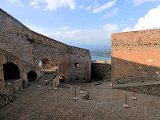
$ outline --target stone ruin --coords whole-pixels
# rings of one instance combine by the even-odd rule
[[[31,30],[25,26],[17,20],[1,9],[0,10],[0,90],[2,91],[6,88],[10,87],[12,92],[16,91],[26,85],[31,81],[33,81],[41,77],[46,73],[57,74],[64,80],[62,81],[69,82],[76,81],[86,82],[90,81],[91,67],[91,58],[89,50],[76,47],[67,45],[56,40],[47,37]],[[58,68],[58,71],[55,71],[55,68]]]

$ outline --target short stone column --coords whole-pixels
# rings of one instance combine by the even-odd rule
[[[4,89],[4,80],[3,69],[3,65],[0,65],[0,90]]]

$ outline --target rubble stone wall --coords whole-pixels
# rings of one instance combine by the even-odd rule
[[[56,40],[47,37],[35,32],[31,30],[26,27],[21,23],[7,13],[1,9],[0,10],[0,49],[3,54],[4,51],[12,56],[15,56],[15,62],[18,58],[19,59],[25,63],[17,63],[18,68],[19,67],[21,74],[21,79],[26,79],[26,74],[27,74],[29,67],[26,71],[24,67],[26,63],[31,65],[30,69],[34,67],[38,68],[41,61],[47,61],[47,64],[49,64],[50,68],[57,66],[59,69],[57,74],[59,74],[65,78],[66,82],[68,82],[71,80],[80,79],[78,80],[84,79],[82,80],[88,81],[90,80],[91,66],[91,59],[89,50],[79,48],[67,45]],[[3,55],[1,56],[5,58],[0,60],[0,81],[4,81],[3,74],[3,67],[2,67],[5,62],[12,62],[9,60],[5,60],[7,55]],[[0,84],[1,89],[2,88],[3,84]],[[37,73],[38,77],[41,73]],[[44,66],[41,66],[41,70],[42,68]]]
[[[111,65],[106,63],[107,64],[103,63],[91,63],[91,75],[93,79],[99,79],[103,80],[106,79],[108,81],[112,80],[111,79]]]

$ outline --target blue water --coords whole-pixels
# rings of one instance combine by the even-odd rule
[[[98,56],[93,56],[92,54],[91,59],[92,60],[111,60],[111,57],[107,56],[108,57]]]

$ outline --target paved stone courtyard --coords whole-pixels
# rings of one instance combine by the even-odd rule
[[[83,83],[82,88],[86,92],[82,94],[79,93],[81,88],[80,85],[73,84],[73,85],[66,84],[62,87],[55,91],[52,86],[45,86],[38,88],[34,84],[25,89],[17,94],[18,98],[14,101],[8,105],[0,109],[0,120],[160,120],[160,97],[156,96],[149,95],[143,94],[136,94],[137,100],[132,100],[131,98],[133,94],[132,92],[123,91],[123,90],[112,89],[109,82],[95,82],[91,83]],[[124,108],[123,106],[126,94],[128,97],[128,103],[131,108]],[[82,99],[82,97],[87,91],[91,95],[89,100]],[[73,100],[75,92],[76,88],[78,100],[77,101]]]

